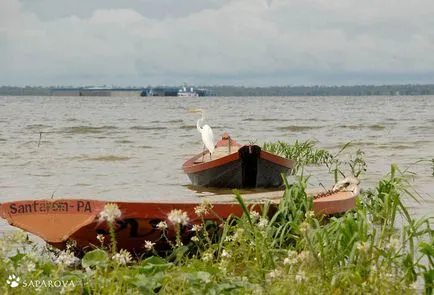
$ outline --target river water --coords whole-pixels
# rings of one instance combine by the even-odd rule
[[[352,152],[359,148],[364,151],[367,164],[367,172],[362,178],[362,189],[371,187],[390,170],[390,163],[397,163],[402,170],[406,168],[415,173],[414,186],[425,200],[420,204],[410,202],[411,211],[418,216],[431,215],[434,210],[434,181],[432,160],[434,156],[434,96],[400,97],[210,97],[188,98],[165,97],[0,97],[0,202],[16,200],[56,197],[89,198],[108,200],[136,201],[178,199],[193,199],[202,194],[190,188],[188,178],[181,169],[183,162],[193,155],[203,150],[200,135],[196,129],[196,121],[201,114],[187,112],[193,108],[206,108],[206,121],[212,126],[216,139],[227,131],[238,143],[281,141],[290,142],[311,139],[317,141],[317,147],[337,152],[341,146],[350,141],[354,144],[347,151]],[[306,172],[313,173],[309,183],[314,187],[332,184],[332,177],[321,169],[309,168]],[[0,232],[11,229],[4,220],[0,220]]]

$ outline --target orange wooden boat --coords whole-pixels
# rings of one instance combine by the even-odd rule
[[[293,167],[293,161],[276,155],[263,150],[257,145],[240,145],[226,133],[225,133],[217,143],[214,153],[210,156],[208,150],[194,156],[183,164],[182,168],[190,179],[193,185],[210,187],[241,188],[262,188],[279,187],[283,185],[282,174],[286,175],[290,173]]]
[[[11,225],[36,235],[57,248],[64,248],[68,240],[75,241],[79,250],[91,249],[92,245],[101,245],[96,236],[100,234],[106,236],[105,241],[109,241],[108,226],[106,222],[99,221],[99,214],[107,203],[113,202],[83,199],[50,199],[46,200],[29,200],[3,203],[0,207],[0,216],[8,221]],[[195,214],[195,208],[201,204],[199,197],[197,202],[116,202],[122,214],[120,219],[115,221],[116,235],[119,249],[125,249],[136,252],[143,252],[144,241],[151,241],[157,244],[154,246],[164,250],[168,245],[167,240],[162,238],[162,231],[156,226],[162,221],[166,221],[168,226],[165,235],[168,239],[175,239],[174,227],[168,222],[168,215],[171,210],[178,209],[185,211],[190,219],[188,225],[181,228],[184,241],[188,241],[194,234],[191,230],[193,224],[201,223],[202,219]],[[314,197],[313,206],[316,214],[337,214],[355,208],[357,192],[340,190],[326,193],[320,191],[308,192]],[[241,216],[243,212],[241,207],[234,199],[234,195],[214,195],[207,199],[213,204],[213,213],[207,213],[203,219],[219,222],[230,215]],[[259,210],[266,199],[271,201],[270,215],[274,213],[283,194],[281,190],[243,195],[245,202],[252,205],[255,209]]]

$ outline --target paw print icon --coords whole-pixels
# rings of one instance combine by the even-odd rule
[[[16,288],[15,287],[19,286],[20,277],[19,279],[19,277],[14,275],[15,274],[11,274],[10,276],[9,274],[7,281],[6,279],[6,283],[12,288]]]

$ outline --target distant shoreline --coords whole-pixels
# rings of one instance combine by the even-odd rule
[[[429,95],[434,95],[434,84],[404,84],[400,85],[365,85],[343,86],[278,86],[256,87],[234,86],[199,86],[208,90],[212,96],[237,96],[241,97],[250,96],[400,96]],[[8,86],[0,86],[0,96],[64,96],[59,94],[59,90],[63,89],[74,90],[86,89],[83,87],[53,87],[31,86],[22,87]],[[127,88],[115,88],[120,89],[126,93],[133,91],[139,92],[149,87],[129,87]],[[177,87],[161,86],[156,86],[160,88],[172,88]],[[68,95],[71,96],[79,96],[77,95]]]

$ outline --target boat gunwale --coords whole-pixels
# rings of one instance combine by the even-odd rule
[[[294,165],[294,161],[286,158],[282,157],[261,149],[261,151],[259,157],[264,160],[283,166],[290,169],[293,169]]]

